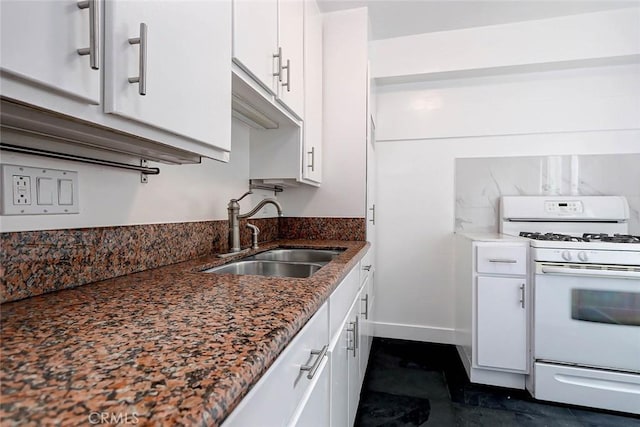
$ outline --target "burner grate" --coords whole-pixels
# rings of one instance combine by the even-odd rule
[[[553,233],[525,232],[521,232],[518,234],[522,237],[529,238],[537,240],[552,241],[583,242],[598,242],[621,243],[635,243],[640,244],[640,236],[627,235],[619,234],[609,235],[605,233],[584,233],[582,237],[563,234]]]

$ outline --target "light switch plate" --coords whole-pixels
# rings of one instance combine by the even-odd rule
[[[78,173],[73,171],[15,165],[2,164],[2,192],[1,215],[26,215],[75,214],[79,213],[78,180]]]

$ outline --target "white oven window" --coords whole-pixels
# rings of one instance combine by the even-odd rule
[[[634,292],[610,291],[586,289],[572,289],[571,296],[571,318],[577,320],[600,323],[623,325],[640,326],[640,293]]]

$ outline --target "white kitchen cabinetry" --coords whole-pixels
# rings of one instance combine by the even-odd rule
[[[483,367],[521,371],[526,371],[527,363],[527,337],[525,303],[525,278],[510,278],[479,276],[477,280],[477,325],[476,329],[477,349],[477,365]]]
[[[250,179],[280,186],[296,186],[302,183],[314,186],[320,186],[322,178],[323,99],[323,22],[322,15],[315,0],[307,0],[293,3],[289,0],[280,3],[285,9],[287,15],[296,16],[300,11],[304,12],[304,19],[286,19],[290,21],[304,23],[304,37],[299,37],[300,43],[304,40],[304,67],[298,66],[299,72],[291,77],[291,84],[305,84],[305,89],[300,112],[304,110],[304,120],[286,119],[273,119],[279,126],[252,126],[251,133],[250,166]],[[269,95],[252,96],[246,78],[242,86],[234,79],[234,96],[248,99],[250,103],[255,103],[258,110],[268,109],[264,100],[269,99]],[[288,26],[283,24],[283,31],[287,32]],[[285,84],[287,78],[285,69],[283,76]],[[271,114],[276,118],[283,115]]]
[[[77,50],[90,47],[90,24],[93,13],[100,16],[99,3],[92,0],[90,8],[80,9],[76,0],[47,1],[33,1],[3,0],[0,6],[1,32],[1,72],[10,74],[27,82],[49,89],[67,97],[89,104],[100,104],[100,94],[101,74],[99,70],[100,61],[94,63],[95,69],[91,67],[90,56],[95,60],[100,58],[100,46],[95,44],[91,55],[78,55]],[[99,32],[101,28],[99,21],[93,32]]]
[[[236,426],[240,427],[258,425],[267,427],[284,425],[304,427],[310,426],[329,427],[353,426],[358,406],[363,378],[362,358],[368,358],[371,342],[370,332],[361,329],[364,310],[363,296],[372,291],[369,285],[373,277],[371,269],[362,270],[362,263],[358,263],[347,275],[332,293],[328,300],[308,322],[236,408],[223,423],[223,427]],[[307,365],[311,370],[301,370],[302,365]],[[318,354],[318,350],[326,350],[326,355]],[[311,371],[312,378],[307,378]]]
[[[277,70],[277,58],[273,56],[278,54],[278,0],[233,0],[233,60],[252,76],[256,81],[273,94],[277,93],[277,87],[278,77],[273,75]]]
[[[230,105],[231,83],[229,52],[215,47],[223,40],[229,40],[229,15],[226,2],[205,2],[195,1],[165,2],[155,5],[149,3],[124,0],[112,0],[105,3],[105,112],[114,114],[205,143],[209,143],[223,150],[230,150],[231,136]],[[138,77],[139,82],[130,84],[129,77]],[[138,44],[130,44],[130,38],[140,38]]]
[[[304,415],[307,409],[298,405],[306,399],[313,404],[323,401],[322,396],[315,395],[315,387],[322,387],[322,382],[312,381],[325,373],[328,343],[328,308],[326,302],[296,336],[228,418],[224,421],[224,426],[282,426],[291,422],[296,423],[296,418]],[[310,407],[308,411],[318,411],[319,409]],[[328,412],[328,406],[324,409]]]
[[[315,0],[305,0],[304,5],[304,100],[303,147],[302,174],[303,178],[318,183],[322,182],[322,151],[323,103],[323,24],[322,15]]]
[[[298,116],[302,117],[304,106],[304,1],[298,0],[279,0],[278,5],[279,18],[278,23],[278,39],[281,52],[280,75],[278,93],[278,99]]]
[[[1,2],[2,28],[2,66],[1,81],[3,142],[32,146],[49,149],[64,149],[64,144],[71,143],[74,152],[78,144],[171,163],[198,163],[202,155],[227,162],[230,148],[231,50],[231,1],[200,2],[196,1],[169,2],[155,5],[144,2],[88,0],[86,9],[80,9],[75,1],[14,1]],[[141,24],[146,24],[146,36],[141,34]],[[90,53],[80,56],[77,49],[83,49]],[[140,82],[130,83],[130,78],[138,78]]]
[[[303,115],[304,104],[304,76],[303,61],[304,25],[303,21],[304,11],[303,1],[295,0],[234,0],[233,24],[233,59],[240,67],[271,93],[276,95],[276,99],[301,119]]]
[[[527,262],[528,242],[497,235],[460,235],[456,235],[456,339],[459,353],[471,382],[524,389],[529,362],[529,293],[527,275]]]
[[[301,402],[289,425],[299,427],[307,427],[316,426],[321,427],[326,426],[330,426],[330,412],[329,408],[330,386],[330,368],[327,357],[325,357],[309,387],[308,391]]]

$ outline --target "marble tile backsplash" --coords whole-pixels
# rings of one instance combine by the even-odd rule
[[[213,221],[72,229],[0,233],[0,303],[11,301],[142,271],[184,261],[212,253],[223,253],[228,251],[228,221]],[[273,218],[253,219],[248,221],[260,228],[259,242],[263,243],[279,239],[310,239],[365,240],[365,218]],[[248,220],[241,220],[241,247],[248,247],[251,243],[251,231],[245,226]]]
[[[640,154],[630,154],[519,157],[471,158],[456,158],[455,189],[455,231],[492,232],[498,231],[499,201],[500,196],[519,195],[621,195],[627,198],[630,208],[630,217],[629,226],[631,234],[640,235]]]

